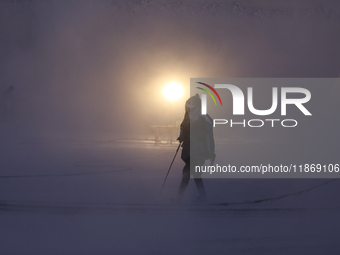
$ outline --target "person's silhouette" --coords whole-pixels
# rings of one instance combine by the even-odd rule
[[[185,106],[185,115],[180,127],[180,135],[178,138],[179,142],[182,142],[182,150],[181,159],[184,161],[185,165],[183,169],[183,175],[176,200],[176,202],[181,203],[185,191],[189,182],[191,173],[193,176],[199,193],[198,202],[206,202],[207,198],[206,193],[201,175],[201,173],[196,173],[194,169],[197,166],[203,166],[206,159],[214,159],[215,155],[214,151],[215,147],[212,129],[212,118],[208,115],[201,115],[201,100],[197,94],[187,100]],[[194,170],[190,171],[191,167]]]

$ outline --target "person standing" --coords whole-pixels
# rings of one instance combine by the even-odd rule
[[[207,202],[207,197],[202,178],[201,177],[201,173],[196,173],[194,170],[195,166],[204,166],[205,160],[210,159],[212,163],[215,158],[215,146],[212,127],[213,121],[209,115],[201,115],[201,100],[198,94],[191,97],[186,101],[184,118],[180,126],[180,135],[177,139],[182,145],[181,159],[184,161],[185,165],[183,169],[183,174],[177,196],[175,200],[177,203],[181,203],[184,194],[189,182],[191,174],[192,174],[200,196],[197,198],[197,202]]]

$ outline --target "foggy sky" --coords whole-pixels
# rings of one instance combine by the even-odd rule
[[[262,77],[338,77],[340,64],[339,51],[339,4],[332,1],[299,1],[292,3],[277,1],[271,4],[261,1],[238,1],[238,5],[231,1],[146,1],[19,1],[15,3],[0,0],[0,40],[1,67],[0,87],[2,91],[10,85],[15,85],[18,100],[17,119],[21,126],[33,132],[81,135],[104,134],[129,136],[146,133],[151,124],[168,124],[169,104],[160,93],[166,81],[177,80],[187,87],[184,98],[174,104],[175,120],[180,120],[184,113],[184,103],[189,94],[190,77]]]

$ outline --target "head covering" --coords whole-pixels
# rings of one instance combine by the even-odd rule
[[[190,120],[190,121],[194,121],[198,119],[201,115],[201,100],[198,94],[195,94],[197,95],[191,97],[186,101],[185,108],[186,112],[188,112]]]

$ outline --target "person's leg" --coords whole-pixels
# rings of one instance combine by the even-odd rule
[[[196,185],[197,188],[199,192],[200,196],[206,197],[206,192],[204,186],[203,181],[201,177],[197,177],[195,178],[194,178]]]
[[[207,199],[207,197],[205,189],[202,178],[201,177],[201,173],[193,173],[193,175],[195,182],[197,188],[199,193],[199,200],[203,202],[205,202]],[[199,166],[203,166],[204,165],[204,161],[200,160],[195,160],[196,164],[195,162],[194,167],[195,165]]]
[[[188,164],[186,164],[183,169],[183,174],[181,183],[179,189],[177,197],[177,202],[181,202],[185,191],[188,185],[190,178],[190,165]]]

